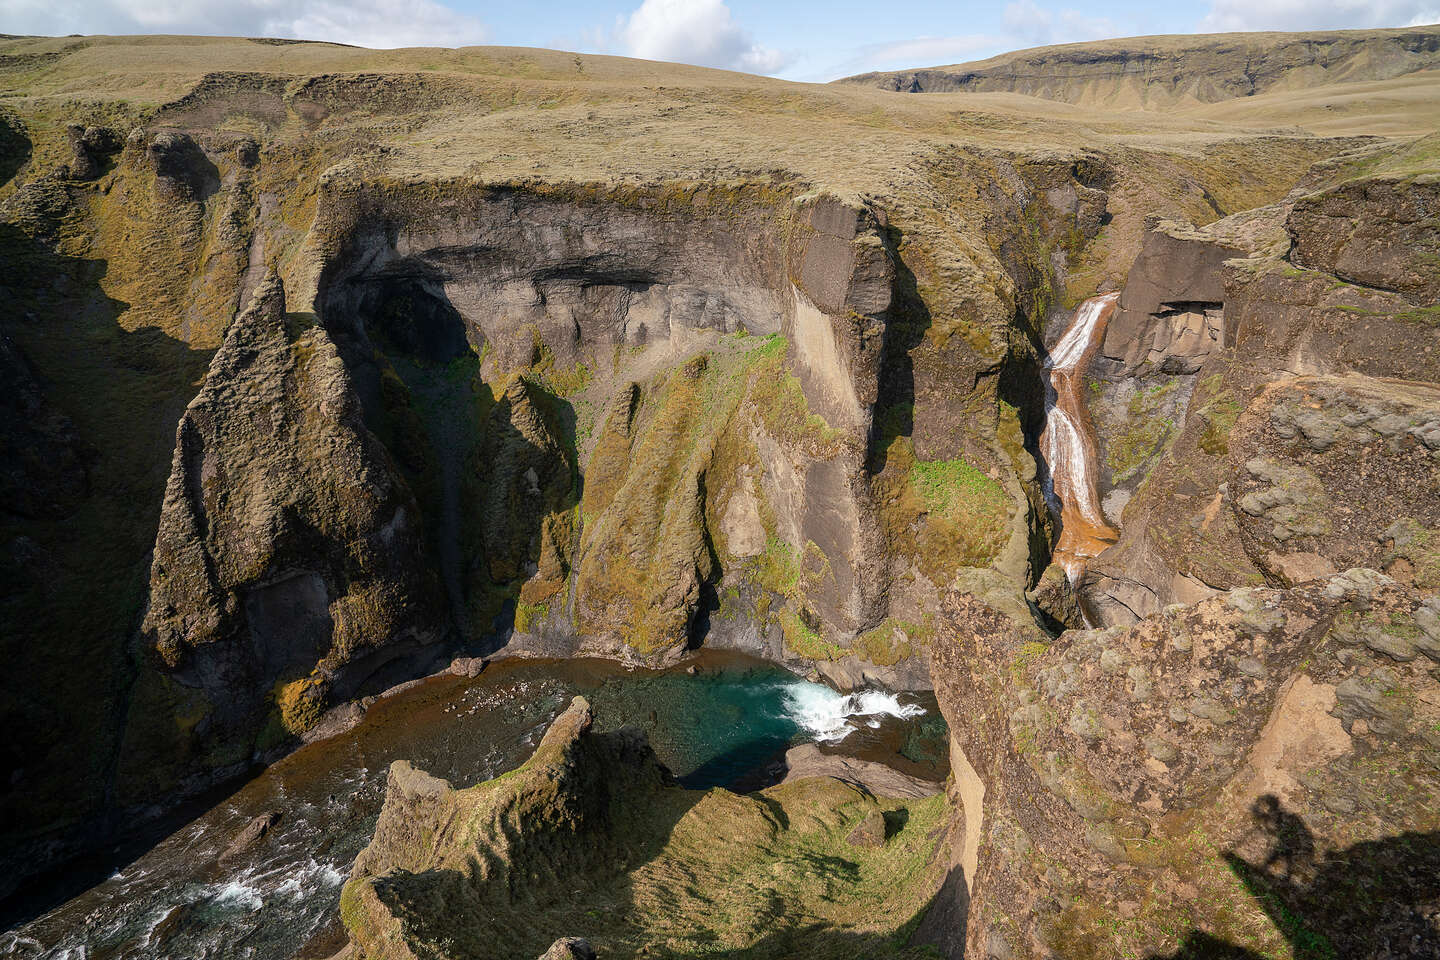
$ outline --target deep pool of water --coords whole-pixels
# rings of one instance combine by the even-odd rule
[[[601,731],[631,725],[645,728],[658,755],[686,786],[754,788],[773,780],[787,747],[814,740],[828,751],[877,759],[917,775],[942,780],[948,768],[948,734],[931,695],[866,692],[846,696],[749,658],[708,654],[697,661],[699,672],[630,670],[609,661],[513,661],[491,665],[479,678],[436,677],[375,704],[352,731],[295,751],[97,885],[37,918],[0,935],[0,957],[105,960],[127,958],[249,958],[328,957],[345,942],[337,914],[338,895],[355,855],[367,844],[383,801],[388,765],[402,758],[461,787],[492,778],[526,760],[550,723],[576,694],[589,698]],[[250,818],[275,809],[283,818],[260,844],[221,865],[218,856]]]

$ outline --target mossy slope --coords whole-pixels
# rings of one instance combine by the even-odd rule
[[[527,764],[495,780],[459,791],[399,761],[392,767],[385,806],[371,844],[358,859],[341,898],[342,916],[359,956],[372,960],[401,957],[518,957],[538,955],[559,935],[584,935],[605,957],[662,956],[791,957],[932,957],[930,949],[905,946],[911,929],[939,883],[935,830],[943,820],[943,798],[901,801],[872,797],[829,777],[803,780],[748,796],[722,790],[688,791],[674,786],[639,733],[592,734],[589,706],[579,698],[555,722]],[[868,817],[884,824],[870,843],[847,840]]]

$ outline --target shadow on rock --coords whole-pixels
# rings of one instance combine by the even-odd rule
[[[1403,960],[1440,957],[1440,832],[1408,832],[1328,852],[1318,852],[1315,837],[1299,815],[1284,809],[1277,797],[1269,795],[1259,798],[1251,809],[1256,828],[1269,846],[1264,858],[1251,862],[1232,850],[1224,854],[1228,864],[1290,944],[1295,960]],[[1200,960],[1260,957],[1258,953],[1194,930],[1176,953],[1152,956],[1152,960]]]

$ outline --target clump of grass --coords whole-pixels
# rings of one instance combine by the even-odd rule
[[[874,628],[859,635],[853,645],[853,650],[867,660],[879,666],[888,666],[920,654],[932,641],[931,617],[927,615],[924,622],[918,623],[896,618],[887,618]]]
[[[514,623],[514,630],[519,633],[529,633],[548,616],[549,611],[547,603],[528,603],[521,601],[516,604]]]
[[[300,735],[315,725],[323,713],[325,702],[325,684],[322,678],[312,675],[287,682],[282,681],[276,685],[273,696],[281,720],[286,731],[294,735]]]
[[[778,612],[777,616],[784,638],[786,649],[795,655],[812,661],[831,661],[838,660],[847,655],[850,651],[832,642],[825,640],[818,631],[811,627],[800,614],[786,607]]]
[[[1004,495],[1001,485],[962,459],[938,461],[915,461],[911,468],[911,482],[922,498],[928,511],[932,513],[947,514],[966,508],[1003,505]]]
[[[1178,386],[1178,381],[1172,379],[1137,391],[1128,405],[1125,427],[1109,440],[1107,447],[1107,462],[1117,482],[1128,479],[1148,461],[1173,433],[1176,425],[1171,418],[1157,415],[1167,399]]]
[[[1226,391],[1208,403],[1198,411],[1207,424],[1197,444],[1206,453],[1213,456],[1222,456],[1228,453],[1228,440],[1242,410],[1241,405]]]

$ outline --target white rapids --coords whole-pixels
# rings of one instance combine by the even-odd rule
[[[874,690],[847,694],[837,692],[824,685],[797,680],[786,688],[784,696],[785,709],[793,721],[819,742],[839,742],[858,728],[854,721],[882,716],[907,719],[925,714],[925,709],[917,704],[901,704],[896,695]]]

